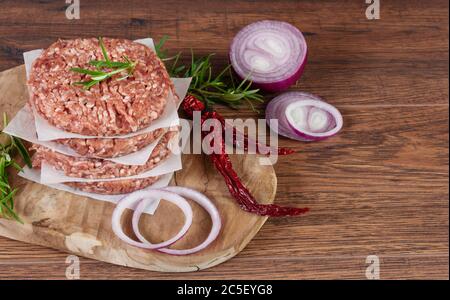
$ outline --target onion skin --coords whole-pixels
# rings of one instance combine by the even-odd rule
[[[297,82],[300,78],[304,71],[307,59],[308,49],[306,41],[300,30],[291,24],[284,22],[267,20],[263,20],[249,24],[239,31],[234,38],[230,46],[229,58],[235,72],[242,80],[248,78],[256,88],[269,92],[277,92],[286,90]],[[254,53],[258,52],[263,61],[268,61],[269,67],[267,71],[255,71],[256,66],[252,62],[245,54],[249,52]],[[283,51],[283,45],[286,56],[276,57],[277,51]],[[265,48],[261,45],[268,45],[272,40],[274,47]],[[280,58],[283,62],[278,64]]]
[[[295,131],[297,135],[299,140],[307,142],[319,141],[324,140],[335,135],[337,133],[328,136],[322,137],[317,137],[311,136],[303,132],[298,130],[294,127],[291,124],[290,126],[294,132]]]
[[[278,119],[278,129],[271,128],[275,132],[280,135],[287,137],[291,139],[303,141],[308,141],[308,140],[296,134],[294,134],[284,115],[285,109],[289,103],[287,103],[288,97],[287,98],[288,92],[272,99],[268,104],[266,108],[266,121],[270,128],[270,118],[271,119]],[[321,100],[320,98],[314,95],[308,93],[298,92],[301,93],[297,96],[308,99],[312,99]]]
[[[271,128],[275,132],[280,135],[296,140],[308,142],[315,141],[320,141],[326,139],[335,135],[339,132],[343,125],[342,115],[340,113],[337,109],[323,100],[319,97],[308,93],[300,92],[287,92],[276,97],[270,101],[266,108],[266,121],[270,128],[270,120],[271,119],[278,119],[278,129]],[[306,101],[315,103],[321,106],[327,107],[329,109],[323,109],[334,117],[333,124],[333,129],[319,134],[311,133],[298,129],[289,122],[285,114],[287,107],[291,104],[301,102]]]
[[[297,84],[296,83],[301,77],[304,71],[306,64],[307,60],[307,56],[308,54],[306,52],[305,56],[305,60],[304,62],[295,74],[288,78],[284,80],[276,82],[270,83],[259,83],[255,81],[251,82],[253,86],[262,90],[272,93],[284,91],[286,90],[293,85]],[[241,78],[242,80],[245,78]]]

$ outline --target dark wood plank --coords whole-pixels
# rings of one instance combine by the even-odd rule
[[[273,258],[253,260],[237,257],[219,267],[189,274],[171,273],[157,273],[116,266],[86,259],[81,259],[80,279],[109,279],[113,278],[128,279],[177,279],[181,280],[192,279],[215,279],[219,280],[260,279],[311,279],[311,273],[317,279],[364,279],[367,266],[365,262],[366,257],[351,256],[341,257],[320,257],[292,258]],[[404,279],[445,278],[442,274],[448,273],[448,256],[444,255],[438,256],[428,256],[424,255],[408,256],[401,255],[380,257],[380,277],[384,279]],[[2,272],[9,275],[3,277],[10,279],[64,279],[66,267],[65,258],[57,261],[51,261],[42,260],[34,262],[23,261],[0,263]],[[423,268],[424,265],[432,265],[433,268]]]
[[[289,278],[365,278],[366,255],[379,255],[381,262],[381,278],[448,278],[448,111],[448,0],[381,1],[381,20],[366,21],[364,1],[169,1],[118,1],[113,6],[107,1],[82,1],[81,19],[70,21],[64,18],[64,1],[44,1],[38,4],[27,1],[8,0],[1,3],[0,18],[0,71],[22,63],[22,51],[48,46],[54,39],[104,35],[130,38],[171,36],[168,46],[175,52],[181,50],[188,52],[191,47],[201,54],[217,52],[216,65],[224,66],[231,37],[243,26],[253,21],[268,18],[289,21],[304,31],[311,52],[305,75],[295,88],[320,95],[339,108],[344,115],[345,125],[341,134],[329,140],[317,143],[301,143],[281,138],[280,144],[294,148],[300,152],[288,158],[280,158],[276,166],[278,181],[277,203],[310,206],[312,210],[309,216],[297,219],[271,219],[243,252],[227,263],[202,272],[187,274],[164,274],[119,267],[81,258],[81,278],[202,278],[206,279]],[[0,278],[64,278],[66,254],[41,247],[23,244],[0,237]],[[235,111],[219,107],[226,117],[263,117],[247,108]]]
[[[224,63],[229,44],[235,33],[243,26],[255,20],[274,18],[290,22],[304,31],[310,48],[309,63],[303,79],[297,88],[316,93],[341,104],[397,104],[448,103],[448,90],[445,86],[448,70],[448,1],[433,1],[433,5],[426,5],[421,1],[390,1],[382,4],[382,19],[375,21],[368,21],[364,16],[365,6],[364,1],[321,1],[319,5],[313,1],[279,1],[275,3],[264,1],[263,5],[256,1],[206,1],[202,2],[164,1],[120,1],[110,6],[108,1],[86,1],[81,4],[81,20],[66,20],[64,12],[65,3],[61,1],[49,1],[33,5],[26,1],[4,1],[0,15],[1,44],[0,49],[0,71],[21,63],[23,51],[47,46],[58,38],[69,38],[104,35],[125,37],[133,39],[150,35],[156,39],[167,33],[174,39],[167,44],[171,49],[188,51],[192,47],[199,53],[217,52],[219,65]]]

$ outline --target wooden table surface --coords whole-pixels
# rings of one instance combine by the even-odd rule
[[[65,0],[39,1],[8,0],[0,2],[0,71],[23,63],[22,55],[24,51],[48,46],[58,38],[106,36],[134,39],[150,36],[157,39],[166,34],[172,38],[167,45],[173,51],[194,49],[198,54],[217,53],[215,63],[219,66],[225,65],[229,43],[236,32],[246,24],[263,19],[276,19],[292,23],[304,32],[309,48],[309,61],[303,77],[293,89],[310,92],[322,96],[342,111],[346,125],[339,135],[326,141],[314,143],[304,143],[281,139],[279,144],[299,150],[299,154],[279,159],[275,167],[278,177],[277,203],[309,206],[312,210],[308,216],[301,218],[270,219],[242,253],[228,262],[208,270],[187,274],[158,273],[132,269],[81,258],[81,278],[192,279],[308,279],[344,278],[365,279],[367,255],[377,255],[380,261],[380,278],[385,279],[418,278],[449,278],[448,251],[449,158],[448,37],[448,0],[417,1],[381,0],[381,15],[379,20],[368,20],[365,15],[366,5],[364,0],[338,1],[144,1],[138,0],[116,1],[81,1],[81,17],[78,21],[65,19]],[[36,278],[65,278],[67,254],[42,247],[26,244],[0,237],[0,279]],[[244,107],[237,112],[218,107],[227,117],[263,117]]]

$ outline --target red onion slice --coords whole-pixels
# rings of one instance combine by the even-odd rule
[[[112,228],[114,233],[123,241],[133,246],[134,246],[146,249],[156,249],[169,246],[181,238],[188,230],[192,224],[193,216],[192,208],[184,198],[172,192],[153,189],[151,190],[139,191],[132,193],[121,200],[117,205],[112,216]],[[140,201],[133,215],[133,228],[136,234],[140,231],[136,230],[138,226],[139,219],[149,201],[156,201],[160,199],[163,199],[176,205],[181,209],[185,216],[185,223],[178,233],[170,239],[164,242],[156,244],[152,244],[148,242],[137,242],[128,237],[123,231],[120,221],[123,212],[129,207],[131,207]]]
[[[212,220],[212,225],[211,230],[207,238],[199,245],[193,248],[189,249],[177,250],[178,249],[159,248],[158,251],[168,254],[175,255],[187,255],[195,253],[202,250],[212,243],[217,237],[220,231],[221,227],[221,221],[219,213],[215,205],[204,195],[194,190],[188,188],[175,186],[171,186],[163,189],[163,190],[183,196],[194,201],[204,208],[210,215]],[[139,214],[138,210],[136,210],[133,217],[133,228],[138,239],[143,243],[150,244],[144,237],[140,234],[139,229],[135,220],[135,215]]]
[[[304,37],[298,29],[290,24],[285,22],[265,20],[253,23],[243,28],[235,37],[232,42],[230,49],[230,61],[236,73],[242,78],[249,78],[255,86],[267,91],[280,91],[286,89],[297,81],[303,72],[307,56],[307,45]]]
[[[341,130],[343,123],[343,119],[341,113],[333,106],[327,103],[318,97],[307,93],[299,92],[287,92],[271,100],[266,108],[266,120],[270,127],[269,119],[278,119],[278,126],[277,133],[290,138],[303,141],[315,141],[324,139],[332,136]]]

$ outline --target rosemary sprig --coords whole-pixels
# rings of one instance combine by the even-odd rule
[[[15,211],[14,206],[14,196],[17,192],[17,188],[12,188],[9,182],[7,170],[8,167],[12,167],[20,171],[22,170],[21,166],[11,158],[15,151],[17,151],[23,159],[26,164],[31,168],[31,160],[28,152],[20,139],[16,137],[7,135],[6,133],[0,132],[1,137],[0,150],[0,217],[11,219],[13,219],[21,223],[24,223],[22,221]],[[3,114],[3,128],[8,124],[6,114]]]
[[[157,55],[161,60],[165,60],[167,57],[167,51],[163,50],[162,49],[162,48],[167,40],[168,38],[168,36],[166,35],[164,35],[155,46],[155,51]]]
[[[190,66],[182,65],[178,65],[181,53],[167,59],[167,53],[162,48],[168,37],[164,36],[155,47],[156,53],[165,63],[169,73],[173,77],[193,77],[188,92],[202,101],[208,106],[218,103],[227,105],[235,109],[244,102],[248,104],[255,111],[254,102],[263,102],[263,98],[258,89],[251,89],[252,83],[248,77],[241,81],[236,86],[236,80],[231,71],[231,65],[226,66],[218,75],[213,75],[213,70],[211,62],[212,54],[202,57],[196,58],[191,49],[191,57]]]
[[[104,60],[92,60],[88,63],[95,68],[94,70],[75,67],[76,68],[71,68],[71,71],[90,76],[90,80],[84,81],[75,82],[74,84],[83,86],[84,89],[89,90],[93,86],[104,80],[108,79],[117,74],[124,72],[126,72],[126,74],[116,80],[123,80],[129,77],[133,72],[135,68],[137,63],[132,61],[127,57],[123,56],[124,62],[115,62],[111,61],[109,57],[103,42],[103,40],[100,36],[99,40],[99,44],[104,58]]]
[[[173,77],[178,76],[185,69],[185,65],[177,66],[177,65],[182,53],[178,52],[175,56],[168,57],[167,50],[162,49],[165,43],[168,39],[168,35],[164,35],[155,46],[155,51],[157,55],[166,65],[168,67],[169,62],[172,62],[171,65],[170,69],[168,69],[169,74]]]

